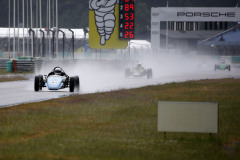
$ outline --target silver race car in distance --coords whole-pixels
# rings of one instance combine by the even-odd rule
[[[70,77],[65,73],[61,67],[56,67],[47,75],[41,75],[35,76],[34,83],[34,90],[37,91],[42,90],[43,87],[47,87],[50,90],[57,90],[67,88],[69,87],[70,92],[79,91],[79,78],[78,76]]]
[[[152,70],[151,68],[147,69],[144,68],[141,64],[142,63],[138,63],[137,66],[133,67],[134,68],[129,68],[125,69],[125,76],[126,78],[133,77],[145,77],[149,79],[152,78]]]

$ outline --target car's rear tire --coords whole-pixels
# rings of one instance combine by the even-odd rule
[[[42,90],[43,82],[43,75],[39,75],[39,90]]]
[[[147,77],[148,79],[152,78],[152,69],[147,69]]]
[[[232,66],[228,65],[228,70],[231,71],[231,67]]]
[[[215,65],[214,69],[216,72],[217,68],[217,65]]]
[[[69,85],[70,92],[74,92],[74,90],[75,82],[74,77],[70,77],[70,87]]]
[[[80,89],[80,87],[79,76],[75,76],[74,79],[75,85],[75,89],[73,89],[77,91],[77,93]]]
[[[34,85],[34,89],[35,91],[39,91],[39,90],[40,86],[39,88],[40,82],[39,76],[35,76]]]

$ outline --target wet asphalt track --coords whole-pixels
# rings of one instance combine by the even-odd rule
[[[80,79],[80,92],[76,93],[70,93],[68,88],[62,90],[56,91],[50,91],[46,88],[39,92],[34,92],[34,85],[33,76],[30,80],[26,81],[4,82],[0,83],[0,108],[12,106],[25,103],[37,102],[46,100],[51,99],[77,94],[84,94],[91,93],[108,91],[122,89],[127,89],[140,87],[150,85],[162,84],[172,82],[179,82],[191,80],[208,79],[233,78],[240,78],[240,72],[239,68],[233,68],[230,72],[226,71],[209,71],[203,70],[195,73],[191,72],[175,73],[163,74],[159,73],[154,75],[152,79],[140,78],[127,78],[129,79],[124,78],[124,74],[120,73],[116,73],[110,77],[106,78],[106,76],[101,76],[97,75],[94,79],[93,77],[88,77],[87,75],[83,76],[79,75]]]

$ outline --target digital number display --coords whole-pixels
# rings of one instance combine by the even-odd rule
[[[119,38],[122,39],[134,39],[134,16],[134,11],[135,9],[134,0],[119,0]]]

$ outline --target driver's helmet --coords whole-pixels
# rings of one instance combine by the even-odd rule
[[[60,68],[56,68],[54,71],[55,75],[61,75],[62,72]]]
[[[137,64],[137,67],[141,67],[141,63],[139,61]]]
[[[221,63],[225,63],[225,61],[223,60],[221,60]]]

